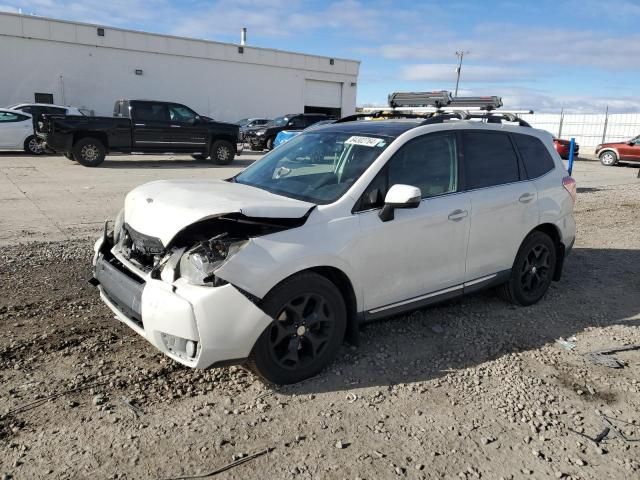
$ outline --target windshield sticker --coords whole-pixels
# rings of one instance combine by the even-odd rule
[[[378,138],[358,136],[352,136],[344,142],[345,144],[362,145],[360,146],[374,147],[378,145],[383,139]]]

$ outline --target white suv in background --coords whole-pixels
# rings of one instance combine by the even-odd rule
[[[363,121],[347,119],[300,134],[229,180],[183,180],[150,182],[130,192],[112,230],[107,228],[95,247],[93,283],[99,286],[101,297],[120,319],[170,357],[191,368],[243,363],[267,381],[284,385],[315,375],[334,358],[347,333],[357,333],[357,323],[393,315],[484,288],[497,287],[506,299],[522,306],[540,301],[553,280],[559,280],[565,258],[573,246],[575,235],[573,212],[576,189],[553,146],[551,134],[525,126],[502,124],[499,116],[488,115],[483,121],[442,118]]]

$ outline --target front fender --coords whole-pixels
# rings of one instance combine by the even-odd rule
[[[359,228],[357,219],[353,216],[328,222],[298,228],[260,237],[252,238],[240,251],[232,257],[215,272],[216,276],[259,298],[263,298],[272,288],[283,280],[302,271],[318,267],[330,267],[340,270],[349,278],[355,293],[358,310],[362,310],[363,298],[357,275],[345,252],[352,251],[352,243],[357,238],[355,234]]]

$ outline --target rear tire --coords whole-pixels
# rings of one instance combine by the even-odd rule
[[[42,148],[41,144],[38,139],[35,135],[31,135],[25,140],[24,144],[24,148],[25,152],[35,155],[40,155],[44,153],[44,149]]]
[[[347,312],[344,300],[336,285],[323,276],[310,272],[304,272],[291,277],[275,287],[264,299],[261,308],[274,319],[258,339],[247,362],[249,368],[268,383],[279,384],[289,384],[299,382],[317,374],[335,358],[344,338],[347,321]]]
[[[523,306],[528,306],[538,302],[546,293],[552,281],[555,272],[557,253],[556,245],[548,235],[539,231],[534,231],[525,238],[518,252],[511,271],[510,279],[498,288],[499,295],[508,302]]]
[[[88,167],[95,167],[99,165],[104,161],[106,154],[106,149],[100,140],[89,137],[85,137],[76,142],[76,143],[73,147],[73,155],[76,161],[82,165]]]
[[[601,164],[605,166],[613,166],[617,164],[619,159],[618,158],[617,154],[613,151],[605,151],[600,154],[599,157]]]
[[[222,165],[226,165],[230,164],[233,160],[235,155],[234,147],[229,141],[219,140],[214,142],[211,148],[211,159],[215,164]]]

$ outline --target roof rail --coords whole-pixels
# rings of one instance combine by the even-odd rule
[[[342,123],[354,121],[367,118],[380,119],[407,118],[412,119],[424,119],[425,115],[421,114],[407,113],[403,112],[393,111],[377,110],[377,111],[358,113],[338,119],[335,123]]]
[[[526,127],[532,127],[529,123],[517,116],[517,114],[504,112],[472,112],[458,111],[456,112],[435,112],[423,121],[420,125],[428,125],[442,123],[452,120],[468,120],[477,119],[482,120],[486,123],[504,123],[505,121],[510,122],[517,123],[521,126]]]

